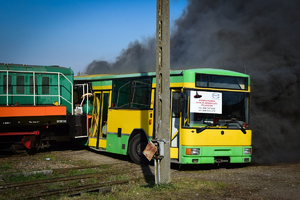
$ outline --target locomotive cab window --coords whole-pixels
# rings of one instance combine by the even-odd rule
[[[42,77],[42,94],[49,94],[49,82],[50,78],[48,77]]]
[[[24,94],[24,76],[17,76],[17,93],[20,94]]]
[[[33,94],[34,92],[34,88],[33,88],[35,84],[35,93],[37,93],[37,78],[35,75],[35,82],[33,82],[33,76],[30,76],[30,80],[29,78],[30,82],[29,85],[30,83],[30,92],[29,90],[30,94]]]
[[[7,93],[7,75],[4,75],[3,78],[3,93]],[[12,93],[11,86],[12,82],[12,78],[11,75],[8,75],[8,93]]]

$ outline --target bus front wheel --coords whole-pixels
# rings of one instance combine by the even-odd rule
[[[144,156],[143,152],[148,143],[147,140],[144,139],[141,134],[136,134],[131,140],[129,144],[129,153],[131,160],[137,164],[149,164],[149,162],[145,156]]]

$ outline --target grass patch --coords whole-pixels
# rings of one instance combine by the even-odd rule
[[[70,187],[74,187],[82,185],[84,182],[84,180],[75,180],[71,181],[65,182],[65,185]]]
[[[25,182],[38,180],[47,179],[50,177],[48,176],[43,175],[45,174],[35,174],[28,176],[24,176],[23,174],[20,174],[16,175],[12,175],[4,177],[3,180],[8,183]]]
[[[99,169],[108,169],[112,167],[112,165],[102,165],[104,166],[99,166]]]
[[[90,196],[91,199],[139,199],[143,200],[154,199],[190,199],[197,199],[201,198],[201,196],[206,198],[210,196],[215,197],[226,189],[227,184],[219,182],[202,181],[195,178],[173,178],[171,183],[167,184],[163,184],[157,185],[150,183],[143,182],[144,180],[133,183],[126,185],[114,186],[112,192],[104,195],[96,194],[92,197]]]
[[[11,199],[12,197],[16,197],[19,192],[18,189],[12,188],[14,189],[5,190],[1,191],[0,200],[2,200]]]
[[[93,165],[93,162],[92,162],[88,160],[78,160],[72,161],[73,160],[69,161],[71,163],[78,166],[86,166]]]
[[[7,170],[12,169],[11,163],[12,165],[11,161],[7,160],[9,161],[7,161],[3,164],[0,165],[0,169],[1,173],[2,173]]]
[[[62,189],[65,185],[65,183],[63,182],[54,182],[56,183],[47,184],[47,186],[45,183],[46,187],[45,185],[44,187],[49,190],[53,190]]]
[[[57,172],[53,172],[53,174],[49,175],[45,175],[41,173],[35,174],[29,175],[31,176],[26,176],[22,174],[18,174],[6,176],[3,179],[5,182],[10,183],[25,182],[30,181],[41,180],[45,179],[62,177],[66,176],[70,176],[87,174],[96,173],[102,171],[96,168],[88,168],[86,169],[79,169],[81,170],[72,169],[63,174],[61,174]]]
[[[85,169],[72,169],[66,172],[65,175],[68,176],[80,175],[84,174],[88,174],[100,172],[102,170],[100,170],[96,168],[89,168]]]
[[[202,198],[206,199],[210,197],[215,197],[219,196],[227,190],[228,185],[224,183],[220,182],[203,181],[196,178],[186,177],[178,177],[172,178],[172,182],[168,184],[155,185],[153,178],[148,177],[147,180],[143,179],[131,182],[127,184],[112,186],[112,192],[103,195],[98,193],[85,194],[75,199],[109,199],[109,200],[118,199],[139,199],[143,200],[154,199],[197,199]],[[106,180],[99,180],[96,178],[85,179],[62,182],[38,185],[43,189],[52,190],[68,187],[75,187],[83,184],[98,183]],[[50,178],[41,174],[28,177],[20,176],[13,177],[15,178],[9,181],[25,181],[47,178]],[[124,175],[118,175],[113,178],[108,176],[106,179],[115,180],[127,180],[133,177],[132,176]],[[45,197],[45,199],[73,199],[75,198],[69,198],[64,195],[62,196],[53,196]],[[6,192],[5,197],[15,197],[16,189],[12,189]],[[79,170],[73,170],[69,175],[77,174]],[[20,187],[18,193],[22,193],[21,189]],[[92,172],[90,170],[85,170],[85,172]],[[25,191],[23,193],[26,193],[30,191]],[[81,174],[84,172],[81,169]]]

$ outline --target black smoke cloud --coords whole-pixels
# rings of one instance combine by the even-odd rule
[[[95,60],[86,67],[85,74],[100,74],[121,73],[125,73],[144,72],[155,71],[156,42],[154,37],[145,39],[143,42],[136,41],[129,44],[127,49],[123,49],[119,56],[116,58],[116,62],[112,63],[105,61],[99,61]]]
[[[296,0],[242,0],[189,0],[187,7],[181,17],[175,21],[175,26],[171,28],[171,69],[203,68],[202,67],[227,69],[249,74],[251,78],[251,87],[252,91],[251,102],[251,127],[253,131],[253,162],[262,163],[300,161],[300,114],[299,103],[300,75],[300,1]],[[155,38],[149,38],[142,42],[136,41],[130,44],[127,49],[123,50],[115,63],[109,63],[105,61],[94,61],[87,66],[86,73],[90,74],[99,73],[123,73],[155,71]]]

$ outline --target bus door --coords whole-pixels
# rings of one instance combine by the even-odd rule
[[[95,92],[94,95],[93,113],[92,116],[91,129],[89,137],[89,146],[99,148],[106,148],[106,137],[107,123],[108,115],[109,95],[109,91],[101,91],[99,92]]]
[[[180,128],[180,108],[179,110],[180,102],[180,97],[181,93],[180,90],[171,90],[171,132],[171,137],[170,135],[171,140],[171,144],[170,149],[171,159],[178,159],[179,151],[179,146]]]

